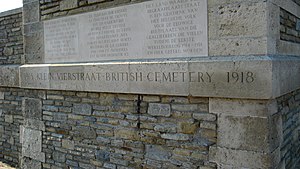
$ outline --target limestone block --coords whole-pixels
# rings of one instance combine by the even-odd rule
[[[0,130],[1,136],[4,131],[4,126],[0,126]]]
[[[30,3],[36,1],[40,1],[38,0],[23,0],[23,4]]]
[[[110,157],[110,152],[103,150],[97,150],[96,153],[96,159],[98,160],[105,161],[109,161]]]
[[[186,122],[179,122],[178,124],[179,128],[178,132],[186,134],[193,134],[195,133],[197,128],[199,127],[199,123],[195,123],[192,121],[188,122],[184,121]]]
[[[204,121],[209,121],[213,122],[216,121],[217,118],[215,114],[205,113],[193,113],[193,118],[197,120]]]
[[[288,78],[291,77],[298,77],[300,73],[299,67],[300,63],[300,59],[296,57],[290,57],[283,60],[279,57],[267,56],[233,56],[229,57],[214,57],[202,59],[192,59],[189,61],[166,61],[136,62],[119,62],[97,63],[60,64],[28,65],[20,66],[21,80],[21,87],[26,88],[62,90],[91,91],[103,92],[122,93],[155,94],[163,95],[192,96],[228,98],[268,99],[276,98],[284,94],[298,89],[300,85],[300,78]],[[147,110],[151,112],[151,104]],[[164,116],[169,116],[167,112]]]
[[[44,43],[43,32],[34,32],[36,33],[26,34],[24,36],[24,45],[25,59],[25,63],[43,63],[44,57]]]
[[[262,100],[249,100],[227,99],[210,98],[209,105],[210,113],[218,114],[218,123],[217,121],[218,128],[218,138],[217,145],[223,147],[242,150],[261,152],[271,152],[278,147],[282,139],[282,134],[280,134],[282,130],[282,126],[280,118],[280,115],[278,115],[278,106],[276,100],[270,100],[266,101]]]
[[[0,66],[0,86],[18,87],[19,87],[19,65],[10,65],[8,66]]]
[[[209,107],[210,113],[218,114],[222,114],[238,116],[250,116],[267,117],[278,112],[278,108],[277,101],[275,100],[270,100],[266,101],[262,100],[248,100],[230,99],[226,99],[210,98],[209,101]]]
[[[88,126],[77,126],[72,128],[74,128],[75,136],[76,137],[82,139],[95,139],[96,137],[96,131],[92,128]]]
[[[55,151],[54,151],[52,155],[53,156],[53,160],[56,162],[60,162],[64,163],[66,160],[66,154],[61,152]]]
[[[149,103],[148,111],[148,115],[149,114],[153,116],[160,116],[169,117],[171,114],[171,108],[169,104],[165,104],[153,103]]]
[[[146,156],[145,154],[146,158],[149,158],[154,160],[163,161],[168,161],[171,156],[172,155],[171,150],[170,150],[163,146],[157,145],[146,145],[146,151],[145,149]]]
[[[245,37],[261,37],[267,35],[267,28],[264,23],[267,21],[267,17],[266,10],[267,6],[265,2],[261,1],[259,3],[247,2],[230,4],[216,6],[210,9],[210,27],[209,25],[210,30],[209,37],[213,39],[228,37],[236,37],[240,38]]]
[[[19,129],[20,133],[19,138],[21,145],[23,143],[24,133],[25,127],[22,125],[21,124]]]
[[[209,55],[212,56],[225,56],[246,55],[255,55],[266,54],[268,46],[267,45],[267,38],[261,37],[257,37],[259,38],[237,38],[219,39],[217,40],[213,39],[209,40],[209,47],[210,45],[209,51]]]
[[[181,141],[185,141],[189,140],[189,135],[185,134],[182,134],[178,133],[176,134],[161,134],[161,137],[165,139],[174,140]]]
[[[8,56],[13,55],[14,51],[12,47],[5,47],[3,51],[4,56]]]
[[[4,92],[0,92],[0,100],[4,100],[5,95]]]
[[[73,113],[81,115],[87,115],[87,116],[92,114],[92,106],[88,104],[74,104],[73,107]]]
[[[22,145],[22,156],[28,157],[34,160],[36,160],[40,162],[45,162],[45,155],[42,151],[42,133],[41,131],[33,130],[28,128],[24,128],[23,134]]]
[[[41,162],[25,157],[22,157],[21,160],[21,169],[41,169],[42,167]]]
[[[42,101],[39,99],[28,98],[24,98],[22,101],[22,107],[23,115],[25,119],[29,119],[42,120]]]
[[[132,140],[139,140],[139,136],[138,131],[134,129],[124,128],[117,128],[116,130],[115,128],[114,135],[116,138],[120,138]]]
[[[169,124],[163,123],[165,124],[159,124],[155,125],[154,129],[155,131],[164,132],[168,132],[175,133],[177,128],[177,125],[175,124]]]
[[[208,6],[211,7],[223,5],[230,4],[240,4],[246,2],[243,0],[226,0],[222,1],[216,0],[212,0],[208,1]],[[245,1],[250,3],[251,1],[252,3],[256,2],[260,2],[262,0],[249,0]]]
[[[75,145],[74,141],[69,140],[65,139],[63,139],[62,142],[62,147],[66,149],[74,150],[75,146]]]
[[[60,2],[60,10],[67,10],[72,9],[78,7],[78,0],[64,0]]]
[[[233,149],[229,148],[230,149],[220,147],[216,147],[212,146],[209,149],[209,160],[212,162],[216,162],[221,169],[223,165],[228,168],[275,168],[275,166],[277,166],[280,161],[280,150],[279,148],[274,151],[275,152],[269,153],[264,153],[252,151],[238,150]]]
[[[104,0],[88,0],[88,4],[97,3],[106,1]]]
[[[162,16],[167,15],[166,11],[161,11],[162,15],[156,15],[154,21],[151,13],[158,12],[147,9],[151,6],[159,6],[166,7],[175,5],[172,0],[163,0],[164,4],[159,1],[147,1],[139,3],[134,3],[108,9],[100,10],[82,14],[58,18],[54,20],[48,20],[44,22],[45,38],[45,63],[82,62],[90,62],[108,60],[114,60],[166,58],[201,57],[208,55],[207,36],[207,0],[189,1],[182,1],[183,6],[175,6],[188,15],[182,14],[179,19],[173,20],[169,20],[161,22],[160,19],[166,19]],[[122,19],[120,21],[126,29],[119,30],[114,27],[106,28],[109,32],[97,31],[96,25],[103,25],[108,26],[111,20],[113,23],[114,11],[118,13]],[[60,11],[74,8],[78,6],[78,0],[65,0],[60,2]],[[186,28],[173,32],[176,34],[168,34],[169,28],[176,29],[183,26]],[[107,16],[106,18],[109,22],[105,22],[98,16]],[[103,0],[89,0],[88,3],[101,2]],[[189,22],[181,22],[178,24],[177,20],[185,20]],[[62,34],[67,34],[71,36],[59,36]],[[76,13],[77,9],[68,13]],[[106,36],[112,32],[114,36]],[[99,43],[102,47],[93,45]],[[100,38],[95,38],[95,33]],[[61,44],[60,51],[57,47]],[[121,0],[127,3],[129,0]],[[103,37],[108,41],[102,41]],[[122,2],[117,0],[116,4]],[[165,35],[161,37],[157,35]],[[125,44],[119,42],[127,42]]]
[[[3,120],[7,123],[13,123],[13,115],[5,115],[5,120]]]
[[[3,31],[1,32],[0,33],[0,39],[6,39],[7,37],[7,32]]]
[[[45,126],[44,121],[33,119],[24,119],[24,126],[27,128],[35,129],[38,130],[45,131]]]
[[[43,22],[36,22],[34,23],[25,24],[24,26],[24,35],[28,35],[43,31]]]
[[[40,18],[39,5],[39,1],[34,1],[29,3],[23,4],[23,18],[24,18],[23,20],[25,24],[29,23],[38,22]]]
[[[268,118],[250,117],[245,117],[239,116],[241,117],[227,116],[222,114],[218,118],[218,143],[217,141],[218,146],[243,150],[249,150],[261,152],[269,152],[268,138],[269,134]]]

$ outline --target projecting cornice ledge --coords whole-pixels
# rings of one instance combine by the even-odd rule
[[[140,94],[168,95],[187,96],[210,97],[257,99],[272,99],[296,90],[300,88],[300,57],[260,56],[244,56],[242,57],[218,57],[196,58],[184,60],[165,61],[167,60],[149,61],[119,62],[87,63],[59,64],[38,64],[18,66],[0,66],[1,75],[0,80],[0,86],[28,88],[33,89],[66,90],[97,92],[125,93]]]

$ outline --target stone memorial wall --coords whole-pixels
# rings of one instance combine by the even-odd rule
[[[300,155],[300,58],[299,29],[300,7],[297,0],[280,1],[276,0],[225,1],[213,0],[151,0],[147,1],[113,0],[23,0],[23,8],[0,14],[0,160],[22,169],[58,169],[69,168],[88,169],[179,168],[212,169],[231,168],[294,169],[299,163]]]

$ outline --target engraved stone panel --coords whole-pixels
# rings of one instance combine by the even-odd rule
[[[111,60],[138,59],[153,58],[174,58],[208,56],[207,25],[207,0],[155,0],[146,2],[93,12],[65,17],[44,22],[45,63],[72,62],[81,62]]]
[[[174,95],[187,96],[218,97],[245,98],[272,98],[278,89],[273,88],[273,84],[278,80],[278,75],[273,74],[272,59],[268,57],[249,57],[245,58],[237,57],[220,57],[222,58],[199,59],[195,59],[187,61],[136,62],[119,62],[99,63],[63,64],[27,65],[21,66],[20,71],[21,83],[21,87],[28,88],[63,90],[91,91],[100,92],[128,93]]]

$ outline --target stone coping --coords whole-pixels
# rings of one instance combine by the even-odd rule
[[[205,97],[243,98],[248,99],[273,99],[300,88],[300,57],[258,56],[244,56],[242,57],[211,57],[195,59],[175,60],[162,60],[142,61],[120,62],[80,63],[56,64],[41,64],[0,66],[0,86],[17,87],[35,89],[62,90],[121,93],[144,94],[168,95]]]
[[[0,12],[0,17],[3,17],[16,14],[19,13],[23,12],[22,11],[22,7],[18,8],[6,11],[2,12]]]

